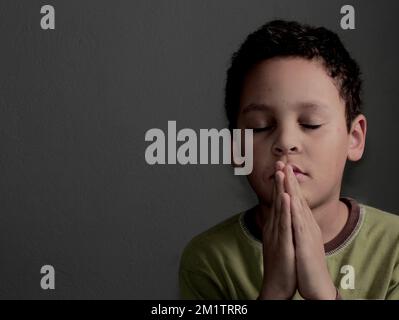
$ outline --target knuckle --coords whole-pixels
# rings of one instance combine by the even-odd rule
[[[296,195],[292,195],[291,197],[291,201],[292,205],[296,208],[298,207],[298,197]]]
[[[286,232],[288,229],[288,227],[286,223],[282,222],[283,223],[280,223],[278,227],[279,229],[279,231],[284,232]]]
[[[299,226],[299,230],[302,234],[303,232],[304,234],[305,228],[303,224],[300,224]]]

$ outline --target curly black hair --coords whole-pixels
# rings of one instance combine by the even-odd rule
[[[274,57],[301,57],[309,60],[314,59],[321,59],[329,76],[335,80],[346,106],[346,117],[347,131],[349,132],[354,118],[362,112],[361,108],[362,102],[361,98],[362,82],[359,66],[351,57],[340,40],[337,34],[323,27],[315,27],[293,21],[274,20],[265,24],[253,33],[249,34],[239,49],[232,55],[231,64],[227,72],[224,103],[230,131],[236,127],[239,108],[239,103],[244,77],[255,64]]]

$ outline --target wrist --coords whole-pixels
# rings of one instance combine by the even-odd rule
[[[328,289],[330,290],[326,290],[324,294],[318,299],[322,300],[336,300],[339,295],[338,289],[333,285]]]
[[[260,300],[291,300],[295,293],[295,291],[292,293],[288,293],[287,291],[277,288],[263,287],[257,299]]]
[[[323,290],[321,290],[313,297],[302,297],[306,300],[338,300],[342,299],[337,288],[334,286],[332,286],[327,289]]]

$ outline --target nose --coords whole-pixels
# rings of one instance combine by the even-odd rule
[[[281,157],[282,155],[298,153],[300,149],[298,145],[297,138],[297,133],[290,131],[292,132],[279,132],[275,142],[273,145],[273,150],[272,150],[275,155]]]
[[[298,152],[298,148],[295,146],[288,147],[282,146],[283,147],[277,146],[276,145],[273,149],[273,152],[278,156],[280,156],[286,154],[291,154],[296,153]]]

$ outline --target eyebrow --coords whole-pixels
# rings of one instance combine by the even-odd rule
[[[313,111],[324,110],[328,108],[325,104],[317,102],[301,102],[297,104],[295,109],[309,110]],[[252,111],[266,111],[270,112],[274,109],[276,109],[271,106],[267,104],[261,103],[251,103],[244,108],[242,112],[244,114],[246,114]]]

